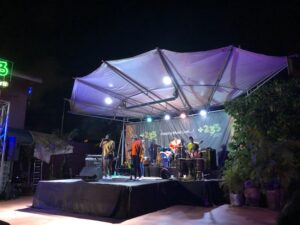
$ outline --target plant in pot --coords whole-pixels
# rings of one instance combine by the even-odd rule
[[[256,139],[259,140],[257,144],[258,148],[256,152],[257,167],[255,169],[257,174],[260,174],[260,182],[264,192],[266,195],[267,205],[269,209],[278,210],[282,208],[285,202],[286,197],[288,194],[288,189],[292,181],[299,180],[299,166],[300,158],[299,154],[300,142],[292,140],[283,140],[271,141],[261,137]]]
[[[229,195],[230,203],[233,206],[242,206],[244,203],[244,201],[242,193],[243,181],[240,176],[238,170],[237,166],[233,165],[232,166],[232,162],[227,160],[225,163],[225,168],[223,172],[223,177],[222,186],[225,191],[228,191]]]
[[[233,101],[229,102],[225,105],[225,111],[235,119],[235,130],[234,136],[242,136],[244,143],[251,146],[251,150],[254,160],[255,167],[250,177],[256,177],[265,192],[270,191],[283,190],[287,193],[288,188],[293,180],[299,180],[300,173],[299,169],[300,155],[299,139],[300,113],[300,103],[298,95],[300,88],[300,79],[295,77],[288,79],[284,76],[268,83],[247,97],[240,97]],[[276,196],[276,194],[267,194],[267,196]]]
[[[244,145],[237,141],[237,136],[229,145],[229,151],[228,158],[225,162],[223,173],[223,181],[222,183],[223,189],[229,192],[231,205],[236,206],[240,206],[244,204],[244,198],[243,194],[244,188],[243,189],[244,181],[249,178],[251,162],[250,155],[248,150]]]

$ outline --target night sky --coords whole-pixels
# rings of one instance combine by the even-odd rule
[[[287,55],[300,53],[300,8],[294,3],[281,2],[276,4],[271,1],[209,1],[169,1],[165,0],[155,1],[121,1],[98,0],[93,1],[59,0],[48,1],[10,0],[0,0],[0,58],[5,58],[13,61],[15,70],[33,76],[43,78],[44,83],[34,88],[26,125],[28,129],[47,131],[59,128],[64,98],[70,98],[74,77],[86,75],[101,65],[101,59],[112,60],[133,56],[158,47],[174,51],[203,51],[230,45],[234,45],[250,51],[272,55]],[[92,123],[91,118],[86,124]]]

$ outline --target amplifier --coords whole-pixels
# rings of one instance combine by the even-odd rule
[[[202,150],[201,151],[202,159],[203,157],[206,161],[206,169],[209,170],[215,170],[216,168],[216,151],[215,149],[207,148]]]
[[[102,155],[87,155],[85,159],[85,167],[102,167]]]

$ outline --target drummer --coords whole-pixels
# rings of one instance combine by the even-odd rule
[[[194,141],[193,137],[191,135],[189,138],[189,143],[187,145],[187,157],[192,158],[197,158],[201,157],[199,143],[195,142]],[[199,142],[202,143],[202,142],[203,141]]]

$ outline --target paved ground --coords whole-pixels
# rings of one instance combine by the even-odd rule
[[[273,211],[261,208],[252,208],[248,207],[242,208],[235,208],[228,205],[224,205],[217,207],[211,208],[177,205],[155,212],[144,215],[128,220],[123,221],[111,219],[68,213],[54,210],[52,211],[38,210],[31,208],[32,197],[22,197],[14,200],[4,201],[0,201],[0,220],[5,221],[13,225],[68,225],[66,224],[75,225],[111,224],[130,225],[180,225],[190,225],[194,224],[209,225],[275,225],[278,212]]]

